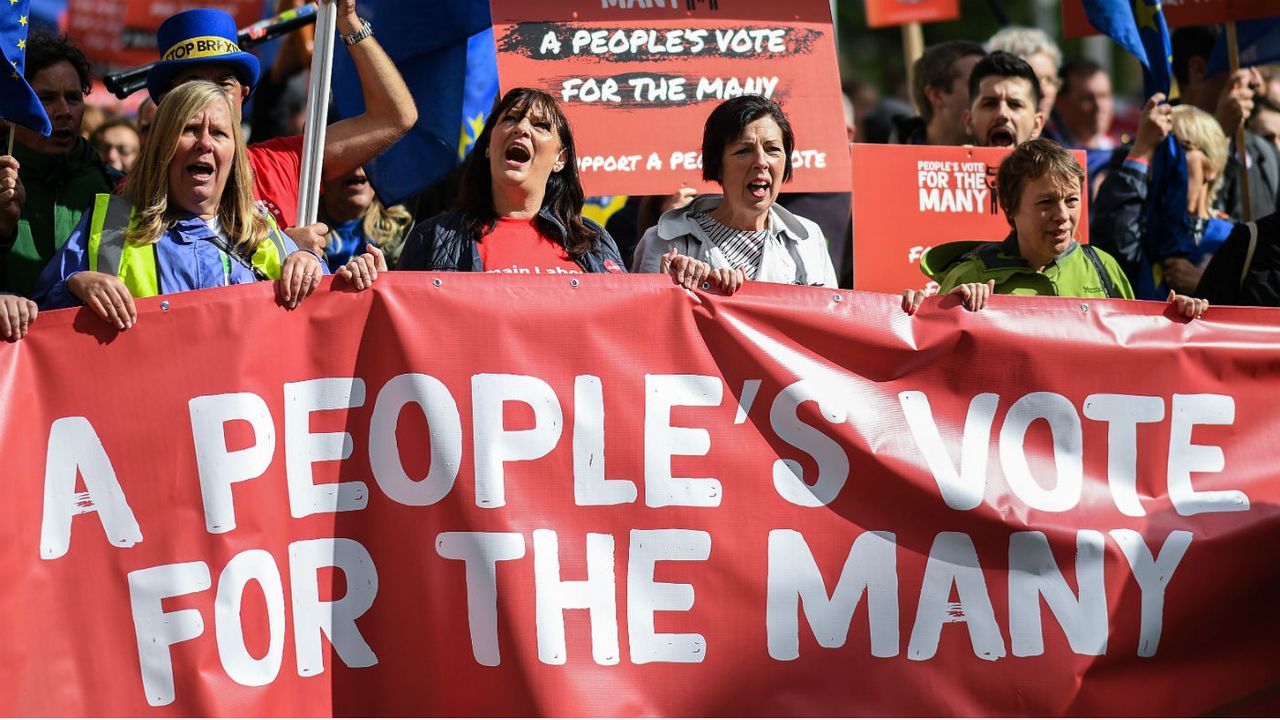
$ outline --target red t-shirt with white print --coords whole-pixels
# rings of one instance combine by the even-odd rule
[[[481,260],[486,272],[533,275],[582,273],[582,269],[558,243],[540,234],[534,226],[531,219],[499,218],[493,231],[483,237],[478,244]]]

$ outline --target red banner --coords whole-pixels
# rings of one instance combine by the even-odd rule
[[[322,290],[295,312],[276,306],[267,284],[142,300],[137,325],[118,335],[87,310],[44,313],[28,339],[0,347],[5,502],[0,503],[0,714],[13,715],[239,716],[244,715],[1166,715],[1275,712],[1280,674],[1269,653],[1280,640],[1275,558],[1280,542],[1280,488],[1273,467],[1280,325],[1275,311],[1220,308],[1187,323],[1158,303],[998,297],[976,314],[943,297],[908,318],[894,296],[751,283],[735,298],[688,293],[655,276],[549,278],[390,273],[369,293]]]
[[[1160,4],[1169,27],[1216,24],[1234,21],[1280,16],[1280,9],[1274,0],[1163,0]],[[1063,34],[1069,38],[1082,37],[1099,34],[1088,20],[1081,0],[1065,0],[1062,4]]]
[[[542,88],[561,102],[574,128],[580,172],[588,195],[670,194],[685,184],[707,192],[717,186],[702,182],[700,148],[705,119],[720,101],[745,94],[762,94],[780,102],[793,126],[796,143],[793,157],[794,177],[786,192],[847,191],[849,163],[829,0],[795,0],[786,3],[758,0],[492,0],[492,10],[502,88],[525,86]]]
[[[872,28],[900,25],[916,22],[925,23],[955,20],[959,18],[959,0],[866,0],[867,25]]]
[[[959,240],[1002,241],[1011,230],[994,190],[996,172],[1009,148],[853,144],[852,182],[855,288],[896,294],[907,288],[937,289],[937,284],[928,280],[919,269],[920,258],[932,246]],[[1077,239],[1087,243],[1088,227],[1087,197],[1082,195],[1082,208]],[[1086,154],[1080,150],[1071,151],[1084,167]]]
[[[237,27],[246,27],[261,18],[262,2],[258,0],[99,0],[68,0],[67,19],[68,34],[93,62],[114,67],[132,67],[156,61],[159,55],[156,46],[156,31],[161,23],[171,15],[193,8],[210,7],[225,10],[236,18]]]

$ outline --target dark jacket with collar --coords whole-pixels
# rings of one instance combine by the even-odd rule
[[[406,240],[396,270],[484,272],[475,235],[462,224],[462,212],[454,210],[435,216],[415,228]],[[625,268],[614,240],[603,228],[584,216],[583,222],[591,229],[599,234],[595,249],[576,259],[579,266],[587,273],[612,272],[625,272]],[[556,231],[550,238],[563,247],[567,234],[565,227],[543,207],[538,216],[548,221]],[[605,264],[610,261],[615,265],[612,269]]]

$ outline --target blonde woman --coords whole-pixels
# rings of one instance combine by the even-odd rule
[[[251,173],[240,128],[228,98],[215,84],[191,81],[169,93],[159,107],[149,141],[125,185],[124,197],[98,195],[92,208],[42,274],[34,297],[42,309],[87,305],[121,331],[137,322],[134,298],[266,280],[279,280],[278,295],[283,305],[293,308],[313,291],[326,270],[318,254],[298,248],[253,201]],[[345,277],[363,288],[381,266],[378,256],[362,256],[343,268]]]
[[[1116,256],[1135,287],[1158,286],[1162,283],[1181,293],[1193,293],[1205,266],[1232,230],[1232,222],[1215,208],[1228,158],[1228,140],[1213,116],[1191,105],[1169,106],[1158,93],[1145,106],[1135,141],[1123,164],[1112,171],[1102,183],[1091,210],[1090,243]],[[1187,222],[1194,245],[1183,255],[1159,259],[1159,264],[1143,267],[1142,241],[1150,180],[1150,167],[1155,151],[1171,132],[1185,151],[1187,166]]]

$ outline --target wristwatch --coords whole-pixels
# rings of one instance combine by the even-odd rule
[[[367,20],[363,20],[363,24],[361,28],[352,34],[346,35],[340,35],[345,45],[350,46],[372,36],[373,32],[371,25]]]

